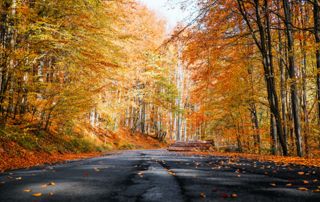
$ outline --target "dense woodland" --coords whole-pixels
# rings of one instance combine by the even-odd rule
[[[132,0],[105,1],[99,0],[0,0],[0,34],[1,42],[0,55],[0,124],[2,132],[13,126],[26,130],[43,130],[51,133],[62,134],[75,130],[80,131],[89,128],[98,128],[107,132],[126,128],[132,133],[139,133],[153,136],[163,141],[211,140],[216,148],[220,150],[265,154],[301,156],[319,156],[320,138],[320,2],[315,0],[189,0],[183,4],[197,1],[197,16],[188,23],[180,25],[170,37],[166,36],[165,22],[139,2]]]
[[[188,30],[188,35],[185,39],[184,60],[188,68],[192,73],[194,87],[193,100],[201,106],[199,111],[203,118],[199,123],[202,128],[208,138],[213,133],[219,144],[235,142],[239,151],[263,153],[268,152],[275,154],[306,156],[319,154],[320,96],[320,66],[319,37],[320,32],[319,21],[319,0],[229,0],[200,1],[201,10],[197,20],[198,24]]]

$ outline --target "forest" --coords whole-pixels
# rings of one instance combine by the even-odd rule
[[[179,25],[168,35],[165,20],[136,0],[118,0],[114,1],[94,0],[0,0],[0,148],[0,154],[15,147],[6,148],[8,143],[16,144],[28,150],[43,150],[50,153],[102,151],[111,148],[115,137],[124,133],[133,136],[151,137],[164,144],[179,141],[209,140],[217,151],[305,157],[320,157],[320,2],[316,0],[198,0],[174,1],[178,6],[185,7],[191,2],[196,4],[196,16],[185,23]],[[125,143],[122,149],[133,149],[134,145]]]

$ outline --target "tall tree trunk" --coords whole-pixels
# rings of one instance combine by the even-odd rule
[[[309,151],[309,144],[308,140],[309,134],[309,118],[307,106],[308,105],[307,96],[307,60],[306,43],[307,37],[304,31],[300,31],[300,34],[304,37],[300,38],[300,46],[302,57],[302,65],[301,69],[302,81],[302,100],[301,104],[303,112],[303,117],[304,125],[303,129],[304,137],[304,143],[305,153],[308,157]],[[303,4],[303,0],[299,0],[301,5],[299,9],[300,13],[300,20],[301,26],[304,30],[306,23],[308,19],[306,9]]]
[[[292,14],[290,2],[287,0],[283,0],[283,6],[285,17],[286,32],[287,36],[288,50],[289,56],[288,54],[289,66],[289,75],[291,80],[290,83],[290,89],[292,105],[292,111],[294,123],[294,128],[296,140],[297,151],[297,155],[301,157],[303,154],[302,149],[301,128],[299,112],[299,105],[297,87],[296,79],[297,81],[296,74],[295,60],[294,51],[294,42],[292,26]]]
[[[316,44],[316,62],[317,70],[316,81],[317,91],[317,95],[318,117],[318,124],[320,127],[320,47],[319,49],[320,45],[320,5],[319,0],[313,0],[313,8],[314,26],[314,32]]]
[[[283,56],[284,58],[283,49],[283,45],[281,29],[281,20],[279,16],[278,16],[277,20],[278,26],[278,61],[280,73],[280,87],[281,105],[281,109],[283,124],[283,135],[285,140],[287,141],[287,119],[286,112],[287,108],[286,103],[287,98],[286,87],[286,71],[284,67],[284,61]],[[280,0],[277,0],[277,7],[280,12]]]

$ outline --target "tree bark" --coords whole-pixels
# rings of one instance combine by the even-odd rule
[[[292,26],[292,14],[290,2],[287,0],[283,0],[283,6],[285,17],[286,33],[287,37],[288,49],[289,56],[288,54],[289,68],[289,75],[291,80],[290,83],[290,89],[292,105],[292,111],[294,123],[294,127],[296,142],[297,151],[297,155],[301,157],[303,154],[302,147],[301,130],[301,126],[299,112],[299,105],[297,87],[296,79],[297,81],[296,74],[295,58],[294,53],[294,42]]]
[[[320,44],[320,5],[319,0],[313,0],[313,8],[314,26],[314,31],[316,46],[316,65],[317,69],[316,80],[317,91],[317,95],[318,117],[318,124],[320,127],[320,48],[319,50]]]

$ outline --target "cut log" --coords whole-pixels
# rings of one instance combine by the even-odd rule
[[[212,142],[208,141],[191,141],[187,142],[176,142],[168,147],[168,151],[176,151],[180,152],[191,151],[205,151],[210,149],[212,145]]]

